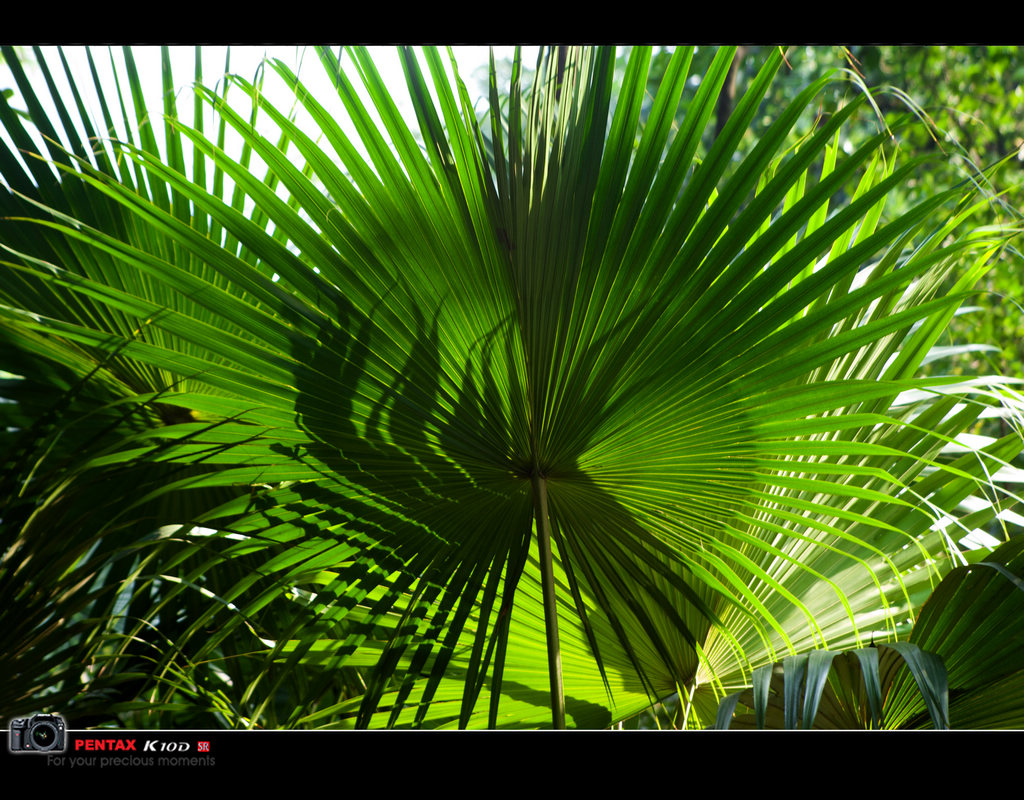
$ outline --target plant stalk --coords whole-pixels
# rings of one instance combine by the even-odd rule
[[[550,685],[553,729],[565,730],[565,706],[558,629],[558,625],[551,542],[551,531],[548,510],[546,480],[535,465],[531,474],[542,579],[543,599]]]

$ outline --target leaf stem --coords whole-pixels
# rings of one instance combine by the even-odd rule
[[[551,542],[551,531],[548,511],[546,481],[536,464],[531,474],[541,570],[550,686],[553,728],[560,730],[565,729],[565,710],[560,649]]]

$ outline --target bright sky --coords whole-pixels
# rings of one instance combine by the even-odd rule
[[[252,81],[263,57],[280,58],[316,90],[316,80],[324,73],[311,46],[275,45],[269,46],[237,45],[230,48],[230,72]],[[132,47],[139,75],[148,97],[152,95],[154,108],[160,108],[161,48],[155,45]],[[395,47],[374,46],[367,49],[373,54],[375,64],[389,86],[395,87],[391,94],[400,107],[408,107],[407,95]],[[195,46],[170,46],[175,83],[179,86],[179,100],[191,100],[181,91],[193,81],[195,69]],[[470,91],[475,91],[475,83],[471,78],[478,67],[487,64],[488,46],[461,46],[453,47],[460,71]],[[208,86],[216,83],[222,74],[227,47],[218,45],[203,45],[203,80]],[[91,84],[85,47],[66,47],[62,49],[68,58],[73,74],[80,83]],[[109,92],[112,87],[109,55],[107,47],[91,47],[92,56]],[[60,73],[56,47],[43,47],[42,51],[54,71]],[[0,89],[14,85],[6,66],[0,66]],[[513,47],[499,46],[495,48],[496,57],[512,56]],[[113,49],[115,60],[121,65],[120,47]],[[347,67],[350,61],[347,56],[342,56],[342,64]],[[41,79],[39,72],[30,69],[30,75]],[[529,47],[527,51],[536,52],[537,47]]]
[[[312,48],[305,46],[257,46],[243,45],[230,47],[230,71],[252,82],[263,56],[280,59],[295,71],[318,100],[336,97]],[[397,53],[394,47],[373,46],[369,49],[399,108],[415,127],[414,119]],[[161,111],[161,55],[159,46],[138,46],[132,48],[148,106],[153,111]],[[174,46],[170,48],[179,114],[186,120],[190,119],[193,100],[190,87],[194,77],[195,48],[191,46]],[[71,70],[93,115],[94,122],[100,121],[99,106],[92,100],[95,94],[85,47],[73,46],[62,48]],[[474,72],[488,61],[489,48],[485,46],[458,46],[453,48],[460,72],[470,92],[476,92],[477,82],[473,78]],[[119,72],[123,76],[123,60],[119,47],[109,48],[104,46],[90,48],[108,99],[116,96],[110,63],[112,53]],[[211,87],[218,84],[223,74],[227,50],[226,46],[203,46],[203,83]],[[57,47],[43,47],[43,52],[69,106],[73,106],[64,78]],[[275,76],[265,83],[264,90],[279,109],[286,111],[293,107],[291,94],[280,87]],[[29,65],[27,71],[43,99],[48,96],[41,71]],[[0,64],[0,90],[16,86],[6,65]],[[511,57],[514,47],[498,45],[495,49],[496,58]],[[524,48],[524,61],[530,65],[536,56],[536,47]],[[240,93],[232,95],[238,108],[244,112],[246,105]],[[17,108],[25,108],[25,103],[17,95],[11,102]],[[337,120],[347,117],[339,102]],[[341,60],[346,68],[352,63],[346,55]],[[159,136],[163,126],[155,126]]]

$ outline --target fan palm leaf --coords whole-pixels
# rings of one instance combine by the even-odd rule
[[[52,248],[11,239],[5,270],[32,290],[3,294],[4,330],[165,378],[142,383],[118,374],[122,396],[188,410],[85,462],[91,470],[132,461],[190,468],[131,498],[128,507],[209,487],[251,487],[164,520],[183,525],[153,564],[162,594],[150,620],[199,587],[217,599],[180,631],[154,671],[180,675],[179,653],[202,665],[243,647],[256,664],[238,701],[238,725],[259,720],[290,673],[304,686],[288,725],[605,726],[683,687],[713,696],[749,681],[750,669],[782,654],[855,641],[870,631],[889,637],[949,566],[936,522],[1021,449],[1016,434],[952,463],[941,454],[998,396],[916,372],[948,320],[1007,238],[1000,232],[962,233],[970,202],[936,223],[947,194],[890,221],[883,216],[885,194],[921,167],[882,160],[883,135],[841,157],[836,134],[860,103],[850,102],[793,145],[793,131],[828,79],[807,87],[738,164],[736,149],[783,57],[772,55],[702,159],[695,159],[732,54],[724,48],[701,81],[683,126],[672,126],[693,54],[676,50],[645,123],[639,121],[651,50],[635,47],[616,96],[611,50],[571,49],[560,59],[543,49],[528,92],[517,55],[505,114],[492,69],[489,123],[479,124],[465,86],[436,49],[400,52],[423,146],[398,111],[367,50],[351,48],[353,79],[332,50],[318,52],[335,97],[317,96],[280,60],[268,65],[317,127],[317,139],[246,79],[230,81],[252,103],[247,112],[197,82],[196,95],[244,143],[241,156],[166,105],[167,154],[147,137],[114,146],[134,172],[80,152],[50,154],[64,184],[112,209],[105,220],[26,187],[21,207]],[[365,676],[365,689],[341,697],[331,676],[346,668]],[[913,389],[927,391],[920,403],[903,402]]]

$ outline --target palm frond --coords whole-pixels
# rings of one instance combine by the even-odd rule
[[[215,663],[234,673],[213,692],[181,686],[234,725],[463,727],[606,726],[686,686],[699,704],[749,682],[753,669],[789,654],[895,636],[952,564],[938,523],[1009,465],[1022,446],[1016,433],[951,461],[943,452],[1004,394],[954,377],[922,377],[919,369],[955,311],[1008,238],[1006,233],[962,230],[976,197],[947,219],[935,218],[953,192],[888,220],[885,195],[922,165],[882,159],[883,136],[843,156],[833,143],[859,102],[837,109],[809,133],[795,127],[830,79],[808,85],[741,160],[736,150],[783,58],[773,53],[701,162],[694,160],[732,53],[717,54],[677,131],[672,118],[687,85],[692,53],[677,49],[643,126],[639,122],[651,52],[638,46],[614,95],[614,52],[604,49],[541,50],[530,88],[517,57],[506,101],[492,76],[489,117],[480,123],[449,53],[400,51],[419,131],[404,121],[366,49],[318,50],[333,96],[315,96],[286,64],[271,60],[266,68],[320,130],[312,136],[259,85],[232,75],[233,100],[197,83],[195,119],[185,121],[165,90],[165,149],[157,146],[128,53],[126,69],[137,135],[89,151],[77,144],[27,156],[33,178],[13,167],[3,214],[21,219],[5,245],[0,331],[22,354],[34,381],[50,362],[99,373],[121,403],[173,406],[82,469],[130,463],[156,467],[161,482],[141,485],[129,508],[186,496],[160,524],[182,526],[156,549],[132,585],[136,617],[111,665],[159,619],[173,644],[154,658],[153,672],[171,688]],[[166,628],[171,600],[188,597],[198,613]],[[973,528],[998,511],[992,506],[961,521]],[[276,708],[282,686],[294,694],[293,710]],[[228,130],[243,143],[230,153]]]

